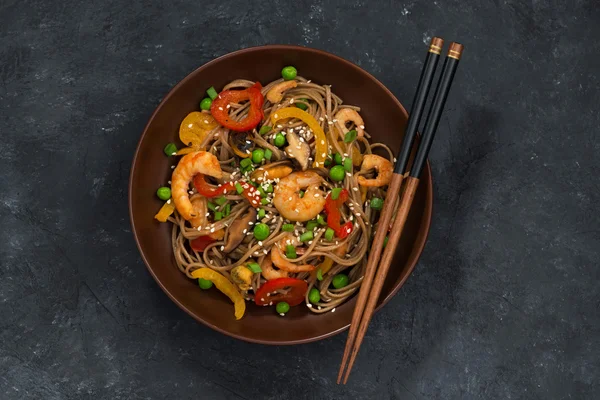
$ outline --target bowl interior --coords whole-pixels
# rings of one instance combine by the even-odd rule
[[[196,110],[208,87],[222,88],[228,82],[238,78],[256,80],[265,84],[279,77],[282,67],[293,64],[302,76],[321,84],[332,84],[332,89],[345,103],[359,106],[368,132],[372,135],[373,141],[386,143],[394,152],[398,151],[407,120],[407,112],[390,92],[372,76],[353,64],[340,58],[318,50],[292,46],[264,46],[231,53],[204,65],[189,75],[170,92],[156,110],[146,127],[134,158],[130,180],[130,212],[133,229],[141,254],[151,273],[169,297],[194,318],[221,332],[248,341],[272,344],[289,344],[313,341],[338,333],[349,326],[356,297],[326,315],[313,314],[302,306],[294,307],[285,318],[279,317],[271,307],[259,307],[249,303],[245,317],[237,322],[233,316],[233,307],[229,300],[217,290],[201,291],[195,282],[187,278],[177,268],[171,251],[170,224],[156,222],[153,217],[162,203],[154,194],[156,189],[169,181],[175,159],[164,157],[163,148],[168,142],[179,143],[178,131],[181,120],[190,112]],[[432,189],[430,170],[428,164],[424,171],[408,221],[379,301],[381,306],[397,291],[413,269],[424,246],[431,219]]]

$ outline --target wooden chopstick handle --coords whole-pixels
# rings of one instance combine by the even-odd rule
[[[405,190],[389,235],[388,243],[383,253],[375,279],[372,290],[369,295],[365,309],[350,356],[350,360],[347,366],[343,383],[346,383],[364,337],[370,321],[372,317],[385,280],[390,267],[400,238],[418,187],[419,179],[414,177],[409,177],[405,180],[406,184]],[[380,225],[382,228],[389,225]]]
[[[395,209],[396,202],[399,196],[400,189],[403,179],[403,175],[394,173],[391,181],[388,187],[387,194],[383,206],[383,210],[378,222],[378,228],[371,246],[364,277],[360,288],[351,323],[342,361],[338,375],[337,384],[341,381],[345,366],[349,356],[360,324],[373,280],[381,256],[387,230],[393,216]]]

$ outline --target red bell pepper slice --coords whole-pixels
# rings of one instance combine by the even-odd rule
[[[325,209],[327,213],[327,225],[334,230],[337,237],[344,240],[352,231],[354,226],[351,220],[340,226],[341,215],[340,208],[349,198],[349,192],[344,188],[337,199],[333,200],[330,192],[326,198]]]
[[[211,237],[207,235],[205,236],[201,236],[197,238],[190,241],[190,245],[192,249],[199,252],[203,252],[209,245],[215,242],[215,239],[211,238]]]
[[[261,92],[262,86],[258,81],[252,86],[243,90],[228,90],[222,91],[212,103],[211,108],[211,115],[222,125],[231,130],[241,132],[252,130],[262,121],[264,115],[262,107],[264,102],[264,98]],[[240,121],[235,121],[230,118],[227,106],[231,103],[239,103],[247,100],[250,102],[250,108],[247,116]]]
[[[210,198],[222,195],[228,190],[234,189],[234,184],[230,182],[221,185],[216,187],[207,183],[203,174],[198,174],[194,176],[193,183],[198,193],[205,197]]]
[[[278,279],[269,280],[259,288],[255,295],[255,304],[262,306],[268,305],[272,302],[276,304],[283,301],[287,302],[290,306],[294,306],[298,305],[304,301],[305,295],[309,285],[304,280],[292,278],[276,278]],[[278,290],[286,288],[287,287],[291,289],[285,294],[268,295]]]
[[[220,186],[214,186],[207,183],[203,174],[198,174],[194,176],[193,183],[198,193],[205,197],[210,198],[222,195],[229,191],[235,191],[236,187],[234,182],[229,182],[225,183]],[[250,203],[250,204],[256,208],[260,207],[261,203],[261,197],[259,192],[251,185],[245,182],[241,182],[240,184],[244,190],[242,194]]]

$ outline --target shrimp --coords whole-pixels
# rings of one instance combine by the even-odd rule
[[[301,272],[311,271],[315,270],[315,266],[308,264],[301,265],[290,262],[283,254],[281,249],[286,247],[289,244],[293,245],[297,244],[296,240],[292,236],[288,234],[276,245],[271,249],[271,259],[273,264],[281,270],[294,273]]]
[[[289,220],[302,222],[310,220],[314,218],[323,210],[325,203],[325,195],[319,188],[322,178],[315,171],[305,171],[303,172],[295,172],[280,180],[275,189],[274,194],[273,203],[281,215]],[[299,192],[303,188],[305,191],[304,196],[300,199]]]
[[[388,160],[380,156],[372,154],[366,154],[363,159],[360,172],[365,173],[372,169],[377,171],[377,178],[368,179],[362,176],[357,176],[358,182],[361,186],[374,187],[379,187],[387,185],[391,182],[393,171],[392,163]]]
[[[190,197],[190,201],[193,208],[194,216],[189,220],[193,228],[201,227],[206,225],[207,221],[206,215],[207,211],[207,201],[205,197],[199,194],[196,194]]]
[[[355,110],[350,108],[343,108],[337,112],[334,117],[334,122],[337,122],[338,126],[343,134],[349,131],[346,125],[348,122],[352,122],[355,124],[358,136],[359,137],[364,137],[364,122],[362,118],[359,113]]]
[[[222,178],[222,171],[218,159],[210,153],[203,151],[197,151],[186,155],[180,160],[172,175],[171,184],[172,196],[176,209],[183,218],[188,221],[195,217],[198,217],[198,213],[190,200],[188,191],[190,182],[196,174],[205,174],[219,179]]]
[[[276,279],[281,278],[288,277],[288,272],[284,270],[281,270],[273,268],[273,263],[271,259],[271,255],[269,253],[263,260],[260,266],[262,271],[261,273],[264,278],[268,280]]]

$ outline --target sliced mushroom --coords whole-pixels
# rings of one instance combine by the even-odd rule
[[[233,222],[229,228],[229,232],[226,243],[223,250],[224,253],[228,253],[236,249],[239,244],[243,241],[246,235],[243,231],[250,228],[249,222],[252,222],[256,220],[257,212],[255,207],[249,207],[247,213],[239,219],[237,219]]]
[[[277,103],[281,101],[283,97],[283,92],[297,86],[297,83],[294,79],[289,81],[285,81],[275,85],[269,91],[266,95],[267,99],[273,104]]]
[[[256,182],[261,182],[267,179],[271,180],[279,178],[280,179],[285,177],[292,173],[293,169],[290,165],[289,161],[282,161],[274,163],[268,164],[253,171],[251,175],[251,179]]]
[[[230,271],[230,275],[232,279],[236,284],[242,291],[246,291],[250,289],[253,275],[249,268],[244,265],[239,266],[235,267]]]
[[[290,131],[286,134],[286,138],[289,144],[289,146],[285,149],[287,154],[291,157],[297,160],[301,167],[303,171],[307,169],[309,164],[310,150],[310,146],[305,142],[300,140],[294,132]]]
[[[252,151],[254,150],[255,144],[252,137],[250,133],[244,132],[231,132],[229,138],[229,144],[233,150],[236,155],[243,158],[247,158],[251,156]]]

